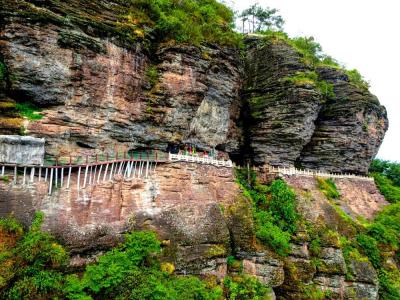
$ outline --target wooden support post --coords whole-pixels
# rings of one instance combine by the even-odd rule
[[[49,188],[49,194],[50,196],[52,191],[53,177],[53,170],[55,169],[51,168],[50,173]]]
[[[97,182],[97,175],[96,177],[97,173],[97,163],[95,166],[93,178],[93,184],[96,184]],[[96,163],[97,161],[97,153],[96,155]]]
[[[26,179],[26,167],[24,167],[23,178],[23,185],[25,185]]]
[[[149,160],[147,160],[146,165],[146,171],[145,178],[148,178],[149,166]]]
[[[45,171],[45,182],[47,182],[48,174],[48,168],[46,168]]]
[[[90,186],[92,183],[92,173],[93,169],[92,164],[89,168],[89,176],[88,185]]]
[[[106,166],[103,178],[103,183],[106,179],[107,173],[109,165],[107,162]]]
[[[126,162],[122,162],[120,165],[119,169],[118,170],[118,174],[122,174],[123,167],[125,163]]]
[[[60,183],[60,187],[63,187],[63,181],[64,173],[64,169],[65,168],[61,167],[61,172]]]
[[[40,183],[41,179],[42,171],[42,167],[39,167],[39,171],[38,180]]]
[[[5,172],[5,167],[3,164],[2,169],[1,176],[4,176]]]
[[[87,178],[89,166],[87,165],[86,164],[84,179],[83,188],[87,188],[86,187]]]
[[[17,184],[17,165],[15,165],[14,168],[14,184]]]
[[[128,173],[129,169],[130,162],[128,161],[126,165],[125,170],[123,173],[124,173],[123,176],[125,178],[127,178]]]
[[[81,171],[81,167],[80,165],[78,169],[77,184],[77,189],[79,192],[80,186],[80,177]]]
[[[97,179],[97,183],[99,183],[100,179],[103,166],[103,164],[101,164],[100,167]]]
[[[70,165],[69,167],[67,181],[67,189],[69,189],[70,185],[71,170],[72,169]]]
[[[33,183],[34,181],[35,168],[33,167],[31,168],[30,183]]]
[[[116,162],[116,164],[114,170],[114,175],[116,175],[118,171],[118,166],[119,162]]]
[[[58,169],[56,166],[55,171],[55,186],[57,189],[58,185]]]
[[[140,177],[142,177],[143,173],[144,166],[144,162],[142,159],[141,164],[140,173]]]
[[[111,166],[110,174],[109,179],[110,180],[112,180],[113,176],[114,162],[113,162]]]
[[[140,178],[141,174],[142,162],[140,159],[139,163],[137,175],[139,175],[136,177]]]
[[[133,168],[133,172],[132,177],[135,177],[136,175],[136,174],[137,160],[136,162],[135,160]]]

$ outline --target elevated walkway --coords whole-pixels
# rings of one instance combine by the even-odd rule
[[[345,173],[332,173],[324,172],[317,170],[304,170],[298,169],[294,167],[284,168],[286,167],[276,167],[270,166],[268,170],[270,173],[274,173],[282,175],[287,175],[292,176],[290,175],[305,176],[312,176],[332,178],[340,178],[355,179],[369,181],[374,181],[374,178],[365,176],[351,174]]]
[[[211,158],[167,153],[153,150],[154,151],[148,151],[128,153],[117,153],[114,155],[103,154],[105,155],[62,156],[55,158],[46,158],[43,165],[30,164],[0,163],[0,180],[7,182],[10,181],[12,184],[25,186],[37,182],[43,182],[48,183],[48,193],[50,194],[57,188],[71,188],[71,174],[77,172],[76,187],[78,190],[107,181],[113,180],[114,176],[118,175],[122,176],[125,180],[130,180],[134,178],[146,178],[155,173],[157,164],[162,163],[167,163],[182,162],[204,164],[212,165],[218,167],[233,167],[233,162],[229,161],[218,160]]]

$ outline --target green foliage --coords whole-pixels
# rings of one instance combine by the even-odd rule
[[[24,103],[16,103],[16,105],[15,107],[17,111],[22,117],[26,117],[29,120],[38,120],[43,118],[43,116],[37,112],[40,112],[40,109],[34,105],[30,103],[26,102],[22,102]]]
[[[277,14],[279,10],[267,7],[263,9],[258,3],[252,5],[248,8],[243,11],[239,16],[240,20],[241,18],[243,28],[242,29],[243,32],[247,31],[255,33],[256,32],[260,32],[266,30],[281,30],[284,24],[284,20],[281,16]]]
[[[264,299],[270,293],[270,288],[267,287],[259,282],[256,278],[251,276],[243,275],[244,276],[227,277],[224,279],[224,283],[226,298],[230,300],[253,300]]]
[[[379,173],[384,176],[391,180],[393,185],[400,187],[400,163],[392,162],[383,160],[375,159],[371,164],[369,170],[369,172],[374,173]]]
[[[263,299],[269,290],[254,277],[242,276],[229,277],[220,285],[210,285],[205,281],[193,276],[177,276],[162,268],[157,259],[156,254],[160,252],[160,243],[153,232],[133,232],[125,235],[125,241],[99,258],[97,262],[87,266],[83,274],[67,274],[66,269],[68,258],[66,251],[48,234],[40,231],[44,216],[42,213],[37,213],[28,231],[24,233],[21,225],[12,217],[0,219],[0,299],[62,299],[79,300],[102,299],[125,299],[182,300],[193,299],[204,300],[237,299]],[[231,257],[232,266],[240,263]]]
[[[0,82],[4,81],[6,78],[6,74],[7,70],[5,65],[4,63],[0,61]],[[1,82],[0,85],[1,87]]]
[[[387,201],[392,202],[390,203],[400,202],[400,187],[395,185],[394,184],[390,179],[383,175],[379,173],[372,173],[372,175],[377,186],[380,191]]]
[[[152,65],[150,66],[149,66],[146,72],[145,76],[146,78],[149,82],[151,87],[154,87],[157,83],[159,79],[159,75],[157,67],[158,66]]]
[[[240,36],[233,30],[234,26],[234,13],[226,6],[214,0],[184,0],[180,1],[170,0],[129,0],[127,1],[129,14],[125,18],[132,23],[133,31],[155,36],[157,40],[163,42],[172,40],[181,43],[191,43],[197,45],[204,42],[215,43],[223,45],[240,45]]]
[[[0,230],[4,232],[10,233],[14,233],[19,234],[19,235],[23,233],[23,228],[19,222],[13,217],[12,216],[8,216],[8,217],[0,219]]]
[[[364,234],[359,234],[357,237],[357,241],[359,245],[363,250],[363,251],[367,256],[375,268],[379,268],[381,265],[381,259],[380,250],[379,250],[377,241],[372,237],[368,235]]]
[[[287,231],[291,234],[295,233],[297,229],[297,221],[299,220],[299,216],[296,210],[296,196],[293,190],[289,188],[285,181],[280,179],[273,181],[268,190],[268,210],[270,211],[275,223],[279,226],[282,230]]]
[[[245,196],[252,200],[253,206],[253,215],[257,238],[265,244],[272,248],[277,254],[284,256],[289,254],[290,250],[290,241],[291,235],[295,233],[297,229],[297,224],[299,217],[296,208],[295,194],[287,185],[283,180],[276,180],[269,186],[258,184],[255,172],[245,169],[237,169],[236,172],[237,181],[242,188]]]
[[[303,286],[302,291],[303,289],[304,295],[308,298],[306,299],[315,300],[323,300],[327,298],[331,292],[328,290],[321,290],[321,288],[313,284],[310,285],[307,285]]]
[[[3,176],[0,176],[0,181],[3,181],[5,183],[9,183],[10,179],[7,175]]]
[[[362,89],[368,90],[370,86],[369,83],[370,82],[367,82],[359,72],[358,70],[354,69],[350,70],[346,70],[346,74],[348,77],[350,82]]]
[[[310,242],[309,249],[310,253],[314,256],[318,256],[320,254],[321,250],[321,240],[318,236],[317,238],[315,238]]]
[[[337,190],[336,184],[334,182],[331,178],[327,179],[319,178],[321,177],[316,177],[316,178],[318,185],[319,188],[324,195],[330,200],[335,200],[340,198],[340,194]]]
[[[376,184],[381,193],[384,195],[386,200],[392,203],[400,202],[400,164],[392,162],[381,160],[374,160],[371,164],[369,170],[374,178]]]
[[[304,85],[308,84],[313,86],[323,95],[328,98],[334,98],[335,94],[333,89],[333,85],[324,80],[320,80],[318,74],[314,71],[308,71],[306,72],[296,72],[296,74],[292,76],[288,77],[284,77],[283,80],[291,82],[295,84],[296,85]]]
[[[391,300],[395,300],[400,299],[400,272],[398,269],[389,271],[384,269],[381,269],[378,274],[379,281],[380,287],[379,293],[380,295],[380,299]]]
[[[300,53],[301,53],[303,57],[303,61],[308,65],[315,66],[324,58],[321,45],[315,41],[316,40],[312,37],[297,37],[292,39],[290,44]]]
[[[61,268],[66,265],[68,258],[66,251],[48,234],[40,230],[43,219],[43,213],[36,213],[32,224],[29,230],[22,237],[18,239],[15,245],[9,249],[3,250],[0,256],[0,263],[3,267],[0,272],[0,276],[2,283],[0,286],[0,296],[3,299],[33,299],[42,298],[46,295],[51,295],[55,296],[61,293],[62,283],[62,277]],[[1,222],[3,228],[8,228],[10,232],[21,232],[22,228],[15,220],[9,219],[3,219]],[[4,287],[2,291],[1,287]]]
[[[321,67],[327,67],[342,70],[347,75],[349,82],[361,89],[368,90],[369,84],[356,69],[351,70],[347,70],[334,59],[323,52],[320,44],[312,37],[300,37],[290,38],[286,33],[278,31],[268,30],[261,33],[265,36],[266,41],[274,43],[278,41],[282,41],[293,47],[302,57],[302,61],[314,71]],[[319,87],[320,90],[331,97],[334,97],[333,90],[328,83],[323,81]],[[304,78],[298,78],[298,80],[303,81],[307,80],[314,81],[308,75]]]
[[[278,226],[274,224],[274,219],[270,213],[266,211],[261,210],[257,212],[256,211],[255,215],[256,234],[257,238],[265,244],[269,246],[278,254],[282,256],[285,256],[289,254],[291,249],[289,244],[291,236],[289,232],[283,230]]]

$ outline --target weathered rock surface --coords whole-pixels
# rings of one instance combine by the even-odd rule
[[[242,63],[237,50],[213,46],[149,45],[139,39],[135,41],[125,30],[123,1],[89,3],[76,0],[62,1],[10,1],[1,8],[0,59],[6,71],[0,90],[0,132],[7,134],[22,132],[47,139],[47,154],[60,155],[77,152],[112,151],[117,146],[121,149],[149,148],[166,149],[169,144],[191,143],[202,149],[216,148],[227,152],[239,162],[249,157],[255,164],[294,165],[329,171],[364,173],[378,149],[388,125],[385,110],[372,94],[353,85],[341,71],[328,68],[317,69],[321,79],[333,84],[336,97],[328,101],[311,83],[296,83],[286,80],[297,73],[312,70],[303,61],[301,55],[292,47],[280,40],[265,41],[257,38],[247,41],[246,57]],[[43,119],[34,121],[21,118],[15,109],[15,102],[33,103],[42,109]]]
[[[236,255],[242,259],[243,271],[245,274],[249,274],[255,276],[263,283],[271,287],[276,287],[282,285],[284,278],[284,271],[283,267],[284,263],[280,260],[274,257],[269,253],[252,253],[240,252]]]
[[[215,147],[232,152],[237,152],[241,135],[236,125],[240,107],[239,94],[240,81],[238,51],[213,47],[162,46],[151,57],[139,42],[123,48],[116,40],[83,29],[80,25],[85,16],[81,16],[71,0],[62,4],[55,2],[46,3],[11,2],[9,10],[3,11],[4,22],[0,35],[0,51],[8,72],[9,82],[5,94],[19,102],[31,102],[42,108],[43,119],[27,124],[27,133],[47,138],[47,152],[53,155],[72,152],[86,148],[101,150],[112,150],[115,146],[133,148],[147,147],[165,149],[169,143],[191,143],[206,149]],[[24,5],[28,6],[33,16],[25,19]],[[149,70],[155,70],[156,75],[149,79]],[[34,19],[36,11],[40,11],[42,18]],[[62,13],[66,10],[72,14],[67,18]]]
[[[371,162],[377,153],[388,126],[386,111],[384,107],[380,105],[378,99],[368,91],[357,87],[349,81],[348,77],[341,71],[336,70],[332,68],[322,68],[318,70],[321,79],[325,80],[333,85],[336,98],[325,103],[315,123],[316,127],[310,142],[303,150],[298,160],[300,165],[306,168],[318,169],[335,172],[366,173]]]
[[[303,148],[310,140],[315,127],[314,122],[317,118],[322,102],[322,96],[310,85],[297,86],[283,79],[293,75],[298,71],[307,71],[308,69],[301,61],[301,56],[294,49],[283,42],[267,43],[255,39],[248,46],[245,71],[246,77],[244,89],[244,98],[248,101],[249,109],[248,123],[250,149],[245,149],[252,154],[252,158],[256,164],[287,165],[292,165],[299,156]]]
[[[372,219],[377,212],[385,206],[389,204],[380,193],[373,181],[365,181],[352,178],[345,178],[341,179],[335,178],[334,181],[341,196],[337,203],[346,213],[353,217],[362,216],[368,219]],[[285,176],[285,180],[295,190],[299,200],[299,208],[302,214],[308,219],[313,222],[317,222],[319,218],[336,230],[345,230],[339,220],[336,213],[323,194],[319,189],[315,178],[311,176],[310,177],[300,176]]]
[[[236,204],[232,201],[240,191],[234,181],[231,169],[191,164],[176,164],[158,165],[156,174],[147,179],[135,179],[127,182],[117,175],[114,180],[79,190],[72,188],[68,190],[64,188],[58,190],[49,196],[47,192],[47,183],[40,182],[24,187],[0,182],[0,215],[12,213],[26,224],[30,224],[34,210],[42,210],[46,215],[44,228],[52,232],[68,246],[73,254],[88,255],[109,247],[120,241],[123,233],[133,228],[157,230],[160,240],[166,241],[166,252],[169,259],[173,259],[178,272],[190,272],[198,275],[203,268],[208,270],[213,266],[217,270],[222,263],[217,259],[222,258],[226,268],[226,257],[232,252],[231,244],[229,207]],[[246,224],[236,223],[237,231],[241,228],[246,232]],[[72,175],[71,186],[76,187],[76,174]],[[223,207],[226,207],[226,213],[222,213]]]
[[[249,153],[253,161],[258,165],[267,164],[281,166],[298,166],[332,172],[366,173],[369,165],[378,150],[388,126],[386,111],[375,96],[349,82],[347,75],[333,68],[317,68],[318,77],[334,86],[335,97],[327,99],[313,84],[303,81],[293,82],[286,80],[300,72],[305,72],[313,70],[303,62],[301,54],[285,42],[278,39],[269,41],[256,40],[248,40],[245,74],[244,97],[248,103],[247,121],[248,145],[245,151]]]

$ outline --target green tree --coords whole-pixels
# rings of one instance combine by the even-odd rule
[[[283,30],[284,21],[282,17],[278,14],[278,10],[273,8],[266,7],[265,9],[258,4],[254,4],[243,11],[239,16],[240,20],[241,18],[243,28],[242,29],[244,34],[246,25],[248,25],[248,31],[253,33],[262,31],[267,30]]]

